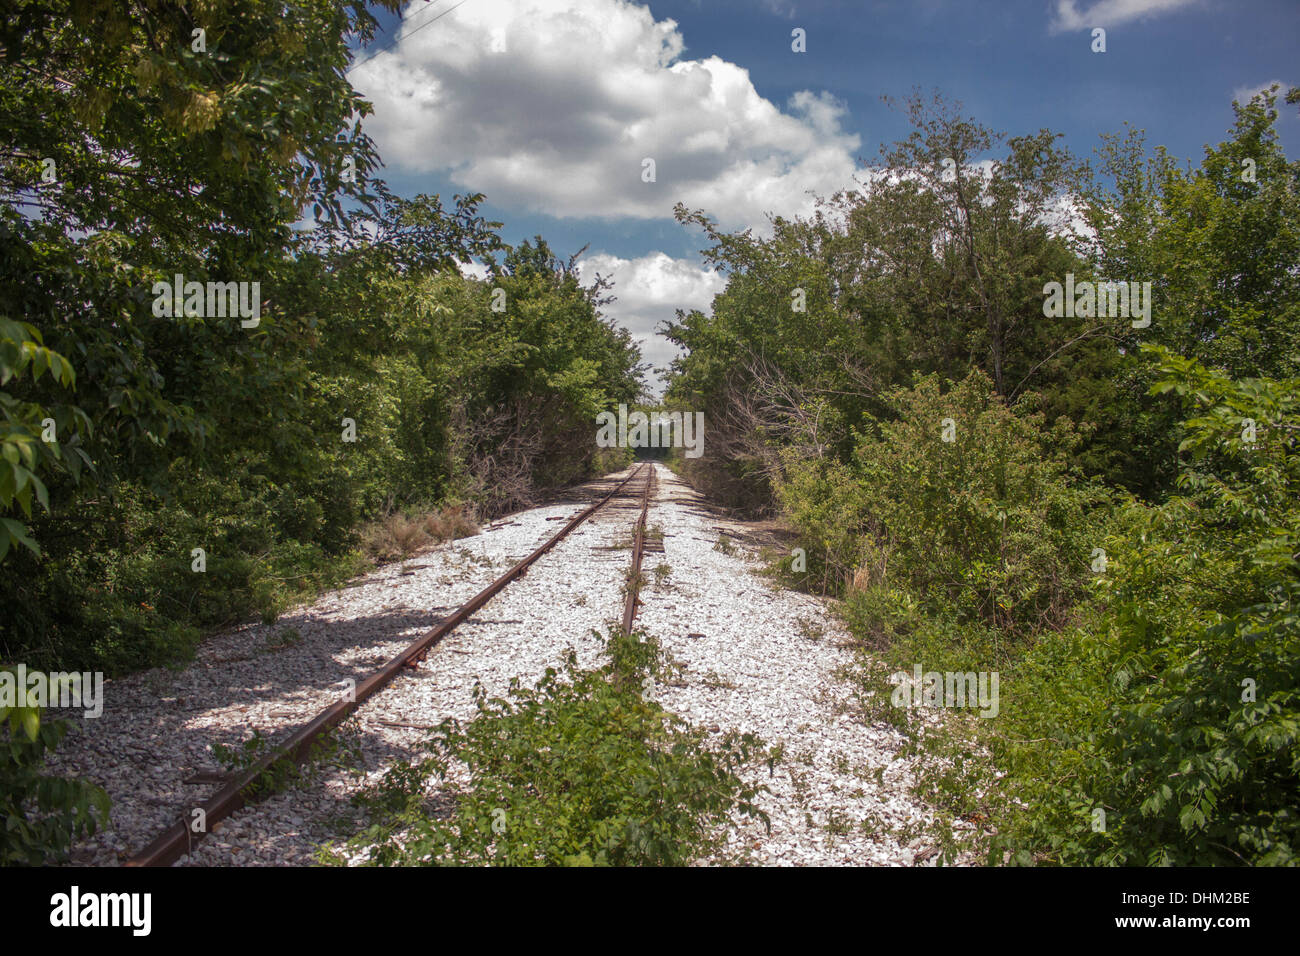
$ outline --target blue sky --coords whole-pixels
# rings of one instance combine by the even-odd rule
[[[699,263],[700,236],[671,220],[673,201],[704,209],[732,228],[763,227],[764,213],[796,214],[808,210],[808,189],[823,195],[850,183],[855,165],[876,160],[879,147],[907,134],[905,119],[880,100],[921,87],[960,101],[969,116],[1013,135],[1050,127],[1077,155],[1090,156],[1100,134],[1132,124],[1179,157],[1199,161],[1204,144],[1221,142],[1232,122],[1231,99],[1273,81],[1299,86],[1300,0],[884,0],[853,3],[830,0],[463,0],[419,0],[403,9],[404,24],[387,16],[372,59],[352,73],[353,84],[377,106],[367,125],[386,161],[385,177],[401,193],[482,191],[510,243],[541,233],[562,256],[589,244],[588,269],[613,275],[620,301],[609,311],[635,333],[653,363],[664,364],[673,352],[652,330],[678,308],[705,307],[722,282]],[[1278,130],[1289,156],[1300,154],[1300,117],[1283,103]],[[1092,27],[1106,28],[1106,53],[1092,53]],[[791,30],[806,30],[807,53],[791,52]],[[656,159],[656,182],[641,181],[643,157]]]

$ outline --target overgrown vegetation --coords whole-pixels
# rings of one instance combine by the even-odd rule
[[[210,56],[191,52],[191,13],[108,4],[23,4],[7,23],[0,69],[0,111],[11,134],[0,162],[0,287],[6,307],[0,319],[0,507],[3,511],[0,656],[38,665],[125,671],[183,656],[200,630],[256,613],[271,621],[289,602],[357,570],[364,526],[387,522],[390,541],[370,554],[387,558],[464,529],[439,527],[446,503],[470,505],[486,518],[530,502],[540,489],[581,478],[592,461],[591,424],[597,411],[639,394],[638,353],[627,335],[600,316],[604,285],[585,286],[541,239],[508,249],[477,211],[482,196],[460,197],[446,210],[437,196],[396,197],[373,174],[380,161],[359,123],[370,109],[347,84],[348,37],[369,37],[375,22],[364,6],[315,0],[286,11],[275,3],[207,4],[203,16]],[[158,315],[156,282],[170,287],[178,273],[187,282],[258,282],[261,306],[257,320],[204,312]],[[488,266],[485,280],[465,279],[457,267],[476,259]],[[104,43],[82,42],[92,24]]]
[[[463,506],[448,504],[434,512],[425,513],[418,509],[409,514],[395,513],[363,527],[360,535],[362,551],[376,561],[386,561],[408,557],[422,549],[450,540],[478,534],[478,524]]]
[[[549,668],[535,687],[525,688],[515,679],[505,697],[491,697],[476,687],[477,718],[465,724],[449,719],[429,735],[423,760],[396,764],[364,800],[376,823],[350,845],[366,852],[368,861],[381,865],[683,865],[720,850],[730,821],[739,816],[767,820],[754,802],[761,789],[741,779],[741,771],[766,764],[770,770],[776,758],[753,734],[710,735],[665,710],[645,692],[665,671],[656,641],[615,631],[606,642],[608,662],[583,671],[571,649],[561,668]],[[445,813],[432,812],[427,804],[431,787],[456,778],[455,768],[463,768],[469,781]]]
[[[1300,835],[1297,418],[1300,368],[1300,168],[1277,143],[1275,89],[1236,109],[1230,137],[1187,168],[1131,130],[1105,138],[1093,165],[1077,160],[1046,130],[1007,139],[940,100],[905,102],[915,132],[807,220],[774,219],[771,238],[721,232],[704,211],[677,210],[710,238],[709,260],[730,274],[710,313],[683,314],[668,333],[682,348],[665,407],[709,410],[707,453],[678,463],[689,479],[744,510],[785,513],[801,534],[803,584],[838,596],[863,645],[862,703],[915,732],[926,794],[949,815],[974,821],[973,845],[997,863],[1294,864]],[[408,556],[628,454],[592,446],[594,415],[641,397],[642,373],[632,339],[603,316],[607,284],[588,284],[540,238],[509,248],[480,213],[483,195],[396,197],[375,174],[381,161],[362,126],[370,108],[348,84],[349,42],[374,38],[376,19],[353,0],[211,0],[201,8],[90,0],[16,0],[0,33],[0,564],[0,658],[46,669],[122,672],[185,659],[203,630],[254,615],[272,623],[286,606],[374,561]],[[654,645],[616,635],[606,667],[580,671],[573,656],[535,687],[480,701],[478,721],[442,725],[422,763],[398,767],[375,797],[374,862],[679,863],[710,853],[731,814],[760,815],[739,770],[765,756],[757,740],[694,731],[641,693],[658,666]],[[25,706],[6,713],[0,777],[6,820],[0,862],[35,862],[60,853],[103,818],[103,794],[40,771],[66,727]],[[1001,711],[989,720],[918,721],[885,705],[890,668],[1003,673]],[[1069,318],[1043,318],[1047,282],[1150,282],[1150,324],[1081,307]],[[425,812],[427,785],[463,765],[471,783],[448,817]],[[242,283],[257,309],[216,308],[185,284]]]
[[[0,865],[38,865],[53,860],[65,860],[74,839],[91,834],[108,820],[109,802],[107,795],[101,788],[87,782],[41,773],[46,754],[56,749],[69,727],[66,721],[42,719],[41,709],[33,706],[0,707],[0,808],[5,823],[0,834]]]
[[[0,30],[0,325],[0,657],[36,668],[122,672],[186,659],[203,630],[256,615],[271,623],[285,607],[360,570],[367,558],[384,559],[465,531],[441,509],[469,505],[485,519],[532,501],[540,490],[582,478],[594,460],[590,426],[599,410],[637,399],[641,386],[638,350],[602,313],[606,286],[579,282],[574,259],[560,260],[540,237],[509,249],[477,210],[484,197],[395,196],[375,174],[381,161],[361,125],[371,108],[348,84],[349,41],[372,39],[377,24],[366,4],[325,0],[204,3],[200,14],[185,6],[18,0]],[[235,299],[190,294],[187,283],[244,283]],[[483,279],[466,278],[459,267],[475,260],[487,268]],[[193,49],[198,27],[205,31],[206,50]],[[182,284],[183,304],[165,290]]]
[[[781,559],[786,577],[842,598],[844,615],[865,649],[856,671],[864,720],[888,720],[910,732],[921,794],[939,811],[935,837],[948,861],[976,850],[992,862],[1087,864],[1294,864],[1300,843],[1300,689],[1297,404],[1300,386],[1300,163],[1287,160],[1276,141],[1276,89],[1240,106],[1230,140],[1208,149],[1199,169],[1185,169],[1134,131],[1104,139],[1095,169],[1060,149],[1050,131],[1003,140],[941,100],[907,102],[915,131],[853,190],[831,197],[810,220],[774,220],[772,239],[719,232],[704,213],[679,209],[679,220],[701,226],[714,244],[705,254],[730,273],[711,315],[689,313],[670,332],[690,352],[677,363],[668,401],[713,409],[707,455],[682,466],[690,479],[752,511],[780,511],[794,524],[807,557]],[[942,718],[895,704],[893,671],[1000,674],[999,714],[978,720],[973,703]],[[1074,279],[1152,282],[1150,326],[1129,315],[1044,318],[1045,285]],[[960,817],[967,840],[951,838]]]
[[[1109,566],[1098,578],[1097,599],[1082,627],[1046,635],[1021,663],[1016,693],[1009,695],[1005,739],[993,741],[1014,773],[1017,795],[1033,812],[1009,817],[1001,848],[1039,851],[1067,863],[1296,865],[1300,846],[1296,801],[1300,776],[1300,540],[1300,459],[1294,441],[1300,426],[1300,379],[1236,381],[1197,362],[1161,353],[1159,387],[1184,397],[1193,416],[1185,421],[1187,461],[1176,494],[1155,508],[1132,502],[1117,514],[1115,530],[1104,540]],[[1097,809],[1104,811],[1105,827],[1091,826]]]
[[[254,800],[317,780],[329,769],[340,770],[357,779],[364,775],[364,761],[361,750],[361,739],[356,718],[351,717],[313,742],[299,761],[285,755],[272,761],[260,771],[248,788],[249,799]],[[214,742],[211,752],[229,775],[236,776],[247,771],[274,751],[275,741],[256,730],[237,747]]]

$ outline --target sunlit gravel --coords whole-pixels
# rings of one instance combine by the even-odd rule
[[[748,822],[736,828],[724,857],[761,864],[911,864],[921,845],[900,845],[893,832],[926,812],[907,794],[907,763],[897,759],[898,733],[853,718],[840,668],[852,661],[845,636],[820,599],[772,586],[750,548],[717,549],[723,529],[745,532],[709,509],[666,468],[658,464],[659,480],[648,524],[664,531],[663,552],[645,555],[647,582],[638,624],[656,637],[682,669],[678,680],[653,688],[657,700],[695,725],[755,733],[785,752],[774,773],[758,772],[773,830]],[[222,771],[211,745],[239,746],[255,733],[278,740],[344,693],[349,678],[359,682],[556,531],[582,504],[576,500],[518,513],[479,533],[384,567],[271,624],[251,624],[205,641],[192,665],[180,671],[155,670],[106,683],[103,717],[79,721],[50,765],[52,771],[84,776],[105,787],[114,802],[110,826],[74,847],[74,864],[117,865],[217,789],[209,774]],[[620,617],[628,538],[638,510],[633,495],[625,495],[577,530],[434,649],[425,662],[364,703],[352,720],[350,737],[360,749],[362,773],[328,769],[223,821],[179,865],[286,865],[314,863],[318,846],[354,832],[359,819],[349,797],[398,761],[410,761],[428,728],[447,717],[472,718],[474,683],[501,694],[514,677],[531,684],[573,647],[586,667],[599,661],[602,633]]]

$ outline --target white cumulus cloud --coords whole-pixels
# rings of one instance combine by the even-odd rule
[[[579,259],[578,270],[584,282],[593,281],[597,274],[613,280],[613,293],[618,299],[603,310],[630,332],[641,348],[644,359],[656,367],[665,368],[679,352],[667,339],[654,334],[660,322],[675,320],[677,309],[709,311],[714,296],[723,290],[726,280],[724,276],[701,264],[687,259],[676,259],[658,251],[629,260],[606,253],[599,253]]]
[[[1268,90],[1275,85],[1280,87],[1276,94],[1278,103],[1282,101],[1291,85],[1277,79],[1253,85],[1247,85],[1235,88],[1233,92],[1233,98],[1241,105],[1247,105],[1257,94]]]
[[[1197,4],[1201,0],[1098,0],[1081,11],[1076,0],[1057,0],[1051,28],[1054,33],[1096,27],[1110,28],[1131,21],[1153,17]]]
[[[746,69],[720,58],[684,59],[685,42],[674,20],[656,21],[647,7],[625,0],[473,0],[432,25],[416,11],[401,27],[397,44],[354,69],[351,82],[376,106],[366,125],[388,163],[413,172],[445,172],[458,186],[484,192],[494,204],[565,217],[666,218],[677,201],[706,210],[728,228],[761,227],[766,211],[788,216],[811,211],[813,193],[828,194],[851,183],[861,139],[843,129],[846,108],[827,92],[799,91],[781,108],[758,94]],[[655,160],[655,182],[643,182],[643,160]]]

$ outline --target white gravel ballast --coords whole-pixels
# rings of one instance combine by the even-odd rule
[[[903,738],[891,728],[867,725],[851,715],[851,690],[839,672],[853,661],[844,633],[821,599],[774,586],[760,574],[755,555],[743,546],[717,548],[722,528],[745,526],[722,520],[664,466],[655,464],[659,476],[647,525],[663,532],[663,553],[647,553],[637,627],[656,637],[682,671],[679,681],[653,689],[659,703],[698,726],[756,734],[785,754],[771,776],[765,766],[755,780],[770,789],[759,801],[773,829],[746,820],[734,829],[728,855],[767,865],[912,865],[921,846],[899,844],[894,827],[929,817],[908,791],[909,766],[897,757]],[[153,670],[105,684],[103,716],[78,722],[48,766],[51,772],[82,776],[106,788],[112,800],[110,825],[74,847],[72,862],[84,865],[117,865],[216,790],[214,743],[236,748],[256,732],[274,742],[338,699],[349,679],[360,681],[544,541],[582,505],[570,502],[518,512],[489,529],[384,567],[268,625],[247,625],[206,641],[192,664],[182,671]],[[586,522],[432,650],[425,661],[364,703],[351,719],[364,774],[329,769],[220,821],[179,865],[306,865],[316,862],[317,847],[349,835],[360,822],[349,798],[392,766],[415,758],[428,729],[448,717],[473,718],[473,684],[481,682],[489,694],[504,694],[513,678],[531,685],[572,646],[584,667],[598,664],[602,634],[620,618],[630,535],[640,504],[624,495]]]
[[[657,559],[669,567],[664,586],[649,586],[636,627],[657,638],[668,656],[685,669],[681,681],[655,688],[658,702],[694,725],[756,734],[769,746],[780,746],[784,756],[771,775],[765,767],[753,779],[770,789],[757,803],[771,818],[771,835],[761,823],[748,821],[733,834],[732,844],[756,863],[771,865],[911,865],[923,845],[901,846],[892,832],[902,825],[931,818],[909,792],[909,766],[895,757],[904,741],[900,733],[890,727],[866,725],[853,716],[852,693],[840,672],[854,661],[847,634],[822,599],[780,587],[756,573],[761,567],[754,553],[737,540],[748,531],[744,523],[722,519],[669,470],[662,467],[650,523],[664,530],[664,555],[649,555],[643,565],[652,583]],[[876,769],[883,768],[883,786],[876,782]]]

